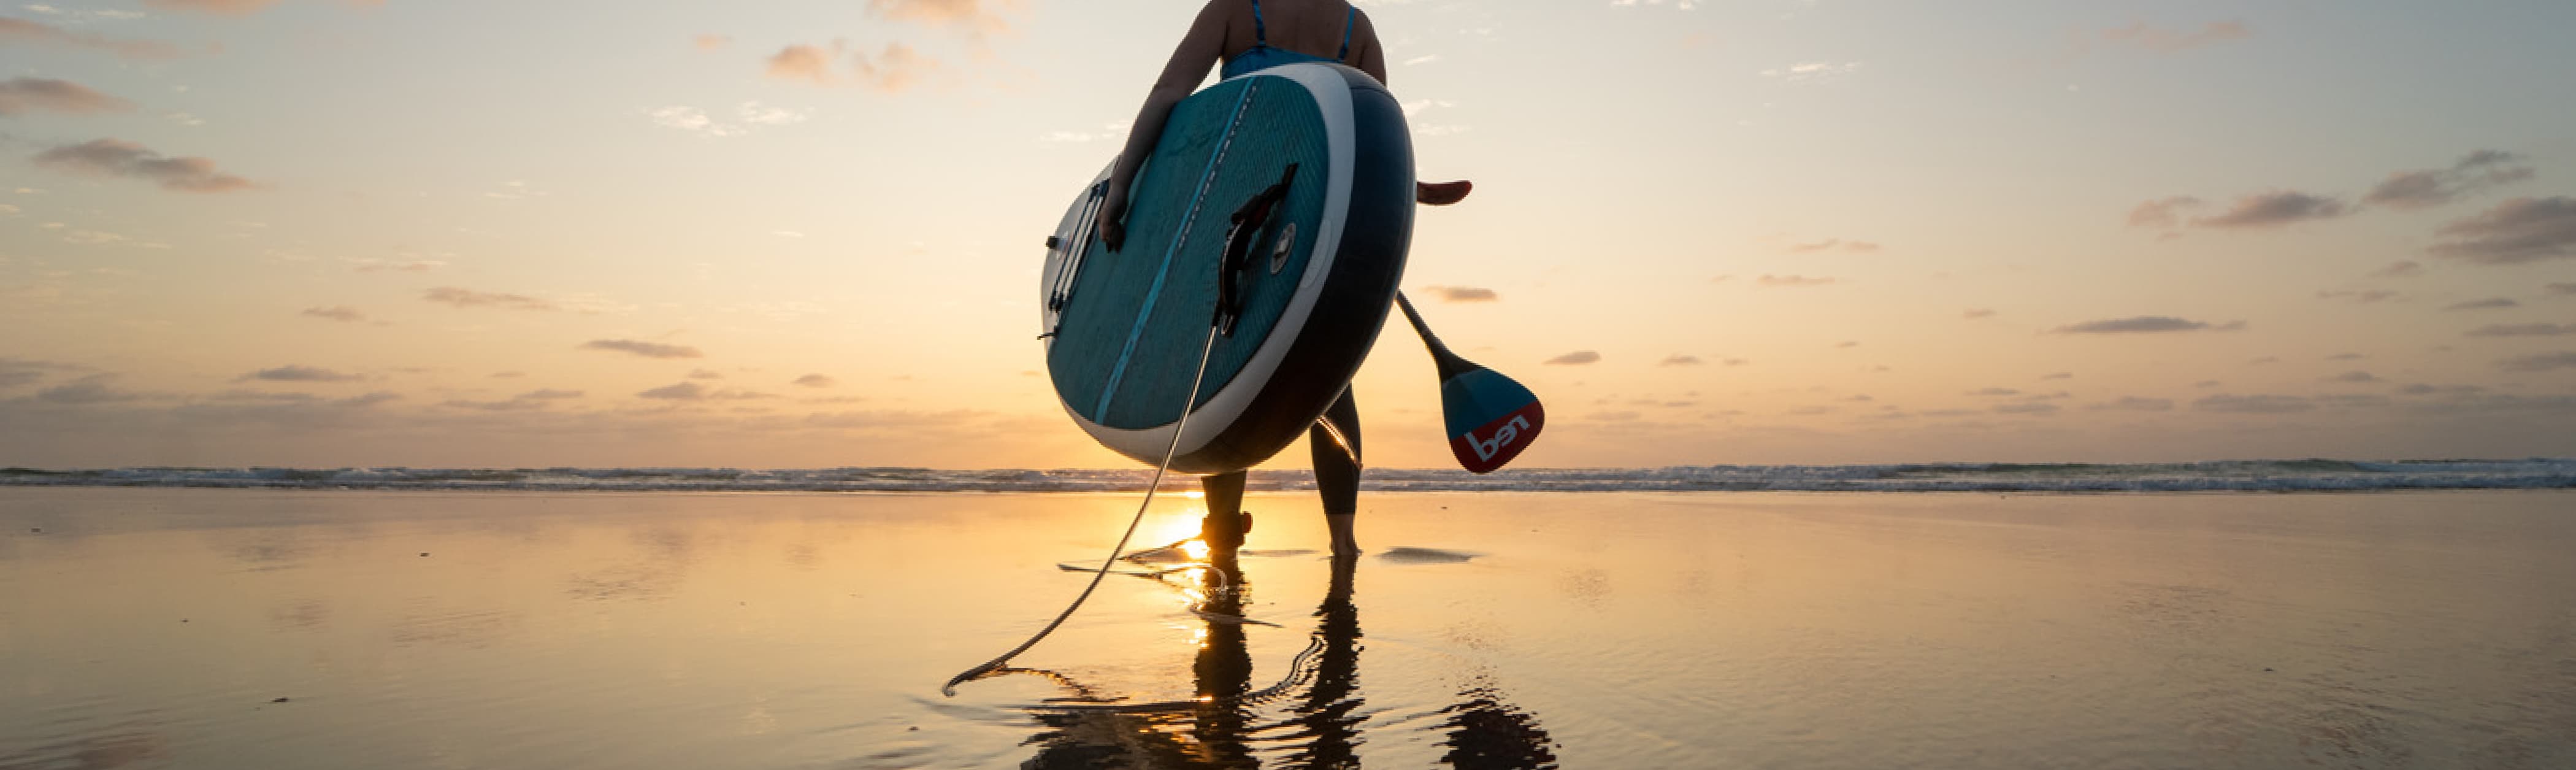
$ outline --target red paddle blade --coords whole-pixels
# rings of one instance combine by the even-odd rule
[[[1442,183],[1429,183],[1417,182],[1417,203],[1424,205],[1442,206],[1455,204],[1465,199],[1473,189],[1470,181],[1462,180]]]
[[[1484,367],[1476,367],[1441,382],[1444,418],[1453,454],[1463,468],[1480,475],[1502,468],[1532,444],[1544,426],[1544,408],[1535,396],[1518,382]]]

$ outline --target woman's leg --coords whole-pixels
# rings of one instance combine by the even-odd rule
[[[1361,431],[1354,399],[1346,385],[1344,393],[1310,429],[1309,441],[1314,473],[1331,537],[1333,554],[1350,555],[1359,553],[1353,533],[1358,488],[1363,466]]]
[[[1222,561],[1230,562],[1243,542],[1249,527],[1249,517],[1242,510],[1241,505],[1248,471],[1237,471],[1201,477],[1207,514],[1203,520],[1201,538]]]

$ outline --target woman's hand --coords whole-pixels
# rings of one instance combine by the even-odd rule
[[[1123,243],[1124,237],[1123,220],[1127,203],[1123,192],[1113,187],[1106,197],[1098,213],[1096,229],[1096,237],[1111,252],[1118,251]]]

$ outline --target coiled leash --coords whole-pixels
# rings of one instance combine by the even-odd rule
[[[1219,297],[1191,384],[1186,392],[1171,440],[1147,488],[1145,497],[1119,540],[1083,590],[1058,616],[1026,641],[999,656],[951,677],[940,690],[944,696],[954,697],[957,684],[1003,670],[1009,660],[1026,651],[1052,633],[1080,607],[1107,576],[1133,536],[1169,468],[1187,424],[1218,336],[1231,337],[1242,312],[1243,297],[1237,274],[1249,274],[1247,252],[1255,234],[1263,232],[1276,208],[1285,200],[1287,190],[1296,173],[1297,164],[1289,164],[1278,181],[1253,196],[1232,214],[1218,274]],[[1271,690],[1283,689],[1291,684],[1285,679]],[[1296,661],[1304,661],[1312,656],[1302,652]],[[1300,666],[1292,662],[1292,679]],[[1050,302],[1062,302],[1051,296]]]

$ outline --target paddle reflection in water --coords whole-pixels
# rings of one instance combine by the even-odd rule
[[[1072,698],[1029,709],[1043,729],[1024,743],[1039,747],[1023,768],[1238,768],[1270,765],[1303,768],[1360,768],[1366,700],[1359,684],[1360,624],[1353,599],[1357,557],[1334,558],[1329,589],[1313,615],[1318,624],[1280,683],[1253,690],[1253,664],[1245,636],[1244,608],[1252,588],[1231,562],[1172,574],[1173,579],[1195,578],[1184,590],[1204,598],[1193,608],[1206,625],[1193,666],[1196,697],[1192,700],[1131,704],[1104,700],[1093,689],[1054,673],[1040,672],[1075,693]],[[1512,705],[1488,685],[1462,691],[1459,702],[1441,709],[1442,763],[1459,768],[1555,768],[1554,741],[1535,718]]]

